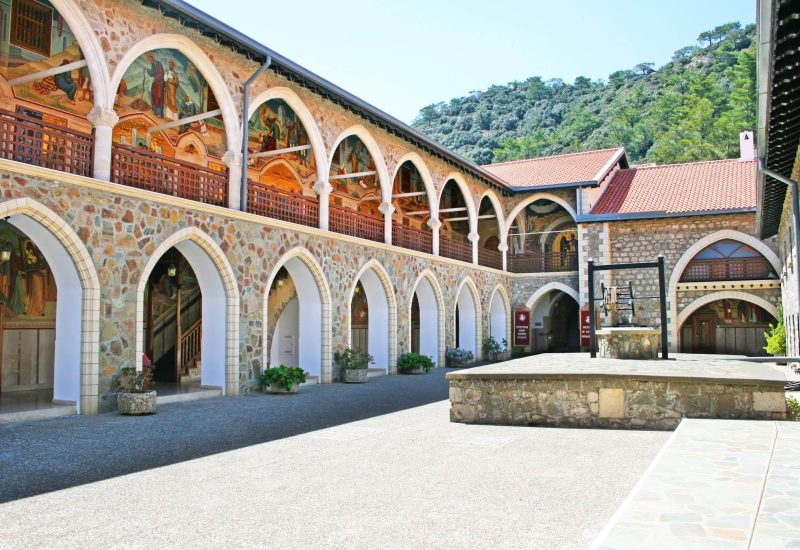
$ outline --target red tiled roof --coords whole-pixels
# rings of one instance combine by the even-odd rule
[[[602,172],[607,171],[615,158],[620,159],[624,154],[624,149],[618,148],[608,149],[514,161],[487,165],[483,165],[484,169],[508,183],[510,187],[529,187],[534,186],[595,181],[603,176]]]
[[[752,208],[756,207],[756,183],[757,161],[742,161],[731,159],[624,169],[617,172],[591,213],[602,214],[656,212],[677,213]]]

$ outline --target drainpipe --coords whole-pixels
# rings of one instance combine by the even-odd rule
[[[795,263],[794,268],[796,277],[797,291],[796,299],[800,302],[800,265],[800,233],[800,198],[798,195],[798,182],[784,176],[765,167],[764,159],[759,157],[758,164],[758,168],[759,172],[776,180],[786,185],[791,188],[792,200],[793,222],[794,244]],[[798,313],[800,313],[800,303],[798,305]]]
[[[248,110],[249,106],[249,89],[252,83],[270,67],[273,59],[268,55],[265,63],[245,82],[243,94],[242,129],[243,144],[242,145],[243,150],[242,165],[241,199],[241,212],[247,212],[248,160],[249,122]]]

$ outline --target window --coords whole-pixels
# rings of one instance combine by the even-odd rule
[[[53,14],[53,10],[49,7],[32,0],[14,0],[12,7],[12,18],[10,42],[14,45],[42,55],[50,58],[50,44]]]

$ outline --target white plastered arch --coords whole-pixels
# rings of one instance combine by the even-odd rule
[[[115,90],[110,86],[109,72],[104,52],[91,25],[86,17],[73,0],[51,0],[51,4],[63,18],[76,38],[87,64],[90,76],[95,106],[109,110],[113,109]]]
[[[39,248],[49,265],[57,284],[56,333],[54,371],[54,400],[75,401],[81,414],[96,414],[98,410],[100,307],[100,283],[94,264],[84,244],[70,226],[59,216],[45,206],[29,198],[21,198],[0,203],[0,216],[25,233]]]
[[[514,207],[504,221],[502,231],[502,237],[501,242],[505,242],[508,236],[508,231],[515,217],[522,212],[525,207],[534,202],[541,199],[549,200],[559,205],[576,221],[577,216],[571,205],[563,198],[550,193],[534,193],[518,204]]]
[[[427,166],[421,156],[415,152],[409,152],[399,159],[395,166],[390,185],[390,191],[389,196],[391,197],[394,182],[400,169],[405,163],[410,161],[418,171],[421,177],[426,190],[430,213],[430,219],[438,219],[439,207],[435,188],[432,176]],[[392,202],[390,197],[389,202]]]
[[[441,201],[445,188],[450,180],[454,181],[459,189],[464,199],[467,210],[467,214],[469,219],[469,233],[477,233],[478,229],[477,218],[477,211],[472,194],[469,187],[461,174],[453,172],[443,179],[444,183],[438,194],[437,206],[441,206]]]
[[[327,157],[323,137],[312,113],[296,93],[288,87],[278,86],[280,87],[272,87],[262,91],[253,97],[248,108],[248,121],[262,104],[273,99],[279,99],[285,102],[294,112],[300,120],[308,136],[314,157],[317,179],[323,181],[328,181],[329,173],[325,169],[330,167],[330,163],[326,166]]]
[[[363,125],[354,125],[343,131],[336,139],[327,159],[326,170],[323,178],[325,182],[329,178],[333,161],[333,157],[340,143],[345,139],[351,136],[356,136],[363,142],[375,164],[377,174],[383,202],[391,202],[392,186],[392,180],[389,179],[387,166],[379,145],[370,132]]]
[[[188,37],[175,34],[155,34],[141,40],[132,46],[118,63],[111,79],[111,84],[106,97],[107,104],[113,109],[116,93],[125,72],[132,63],[140,56],[150,51],[165,49],[174,49],[182,52],[197,68],[208,83],[216,99],[222,114],[226,135],[227,149],[238,152],[242,150],[241,135],[241,130],[238,111],[227,85],[214,64],[203,50]]]
[[[571,287],[561,282],[550,282],[535,291],[526,302],[525,305],[528,310],[533,309],[537,302],[548,293],[552,291],[561,291],[572,297],[577,304],[579,304],[579,298],[578,291]]]
[[[503,207],[496,194],[493,190],[487,189],[481,196],[477,204],[476,213],[479,217],[481,208],[484,199],[488,199],[492,205],[497,225],[497,230],[498,232],[497,237],[502,245],[502,240],[505,222]]]
[[[502,284],[497,284],[490,297],[487,320],[487,326],[489,335],[493,337],[499,342],[505,338],[507,342],[511,342],[512,325],[512,317],[511,304],[507,293]]]
[[[269,365],[270,346],[267,345],[267,335],[274,327],[269,327],[269,302],[268,295],[277,274],[281,267],[285,267],[294,282],[298,294],[300,323],[308,326],[319,325],[319,330],[307,332],[308,342],[301,344],[301,351],[305,350],[306,354],[300,357],[301,362],[300,366],[313,375],[319,375],[321,383],[332,383],[331,322],[331,292],[323,271],[318,261],[308,250],[300,245],[288,251],[277,261],[270,274],[265,289],[263,312],[263,325],[265,333],[263,338],[262,361],[263,365]]]
[[[145,347],[144,325],[145,315],[145,292],[150,275],[160,259],[170,248],[175,247],[188,261],[197,278],[202,295],[202,323],[201,352],[202,360],[201,383],[204,385],[222,387],[225,395],[234,396],[239,394],[239,318],[240,294],[233,269],[218,244],[209,236],[196,227],[186,227],[167,237],[152,254],[140,273],[136,297],[136,346],[135,365],[140,370]]]
[[[480,360],[482,353],[482,310],[479,292],[473,280],[469,277],[465,277],[460,284],[456,293],[453,308],[453,315],[454,331],[460,329],[459,348],[471,351],[476,360]],[[456,307],[459,312],[459,327],[455,327],[455,317]],[[469,292],[464,292],[465,287]]]
[[[678,334],[680,325],[677,321],[679,316],[677,310],[677,286],[686,267],[695,256],[708,246],[716,242],[727,239],[735,240],[752,247],[768,260],[777,274],[781,273],[780,261],[776,254],[763,242],[751,235],[735,230],[725,229],[705,236],[697,241],[684,252],[678,260],[672,270],[667,288],[668,296],[668,318],[670,351],[678,351]]]
[[[691,315],[697,310],[703,306],[716,301],[728,299],[742,300],[761,307],[773,316],[777,321],[778,315],[778,311],[777,307],[762,297],[749,293],[741,291],[718,291],[702,296],[696,299],[686,306],[677,317],[677,327],[682,326]]]
[[[437,334],[434,338],[437,351],[432,358],[437,361],[437,366],[443,366],[445,358],[445,310],[443,296],[438,282],[433,274],[429,269],[425,269],[417,278],[409,296],[408,309],[408,344],[410,352],[411,341],[412,319],[411,313],[414,295],[420,290],[423,296],[418,296],[418,303],[420,311],[420,352],[424,354],[423,345],[423,317],[425,313],[431,314],[431,305],[435,304],[435,313],[437,317],[435,324]],[[432,299],[422,307],[426,292],[430,294]],[[431,344],[430,348],[435,347]]]
[[[357,283],[361,281],[367,295],[369,311],[369,353],[375,357],[375,368],[385,368],[389,374],[395,374],[397,361],[397,303],[390,278],[384,267],[377,260],[373,259],[363,265],[356,275],[348,294],[348,308],[352,302]],[[352,328],[348,329],[348,343],[352,345]],[[378,314],[373,322],[373,312]],[[350,323],[352,327],[352,317]]]

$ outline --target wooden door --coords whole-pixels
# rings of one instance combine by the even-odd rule
[[[716,349],[716,316],[713,314],[698,314],[693,317],[693,342],[692,351],[695,353],[715,353]]]

